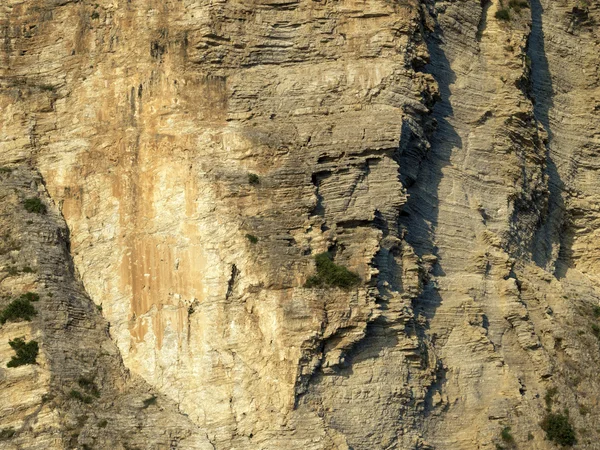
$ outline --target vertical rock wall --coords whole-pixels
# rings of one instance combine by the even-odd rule
[[[538,424],[545,413],[544,393],[557,388],[553,408],[569,408],[583,446],[594,444],[596,383],[591,376],[599,365],[592,308],[597,302],[595,274],[595,142],[598,38],[595,34],[596,6],[569,0],[558,2],[399,1],[209,0],[130,1],[8,0],[0,8],[3,42],[0,71],[0,165],[39,170],[54,209],[68,224],[74,273],[109,324],[110,336],[141,391],[155,389],[177,427],[175,446],[253,449],[497,448],[505,427],[526,448],[551,448]],[[314,255],[325,251],[362,278],[357,288],[306,288],[303,283],[315,272]],[[91,305],[82,299],[84,320],[99,321]],[[54,365],[43,375],[50,380],[68,376]],[[117,360],[106,380],[124,380]],[[497,17],[500,10],[508,10],[508,21]],[[167,444],[148,436],[155,448]],[[96,361],[81,362],[93,372]]]
[[[577,206],[582,195],[593,205],[593,189],[589,184],[576,195],[574,186],[592,179],[574,167],[580,159],[593,166],[593,158],[586,156],[598,146],[593,137],[597,124],[593,99],[598,87],[597,58],[587,53],[597,52],[598,41],[594,26],[595,5],[575,2],[466,2],[436,2],[430,5],[438,27],[430,39],[431,61],[429,69],[439,84],[441,99],[432,112],[439,125],[431,140],[431,148],[415,184],[408,190],[410,197],[404,221],[408,240],[419,255],[434,255],[433,276],[415,305],[429,318],[428,329],[444,369],[432,395],[434,409],[429,417],[428,436],[436,448],[489,448],[511,446],[499,432],[507,427],[518,445],[524,448],[549,448],[539,424],[548,411],[568,411],[579,433],[580,448],[594,448],[596,418],[590,405],[597,403],[595,376],[588,370],[598,362],[595,318],[591,308],[599,301],[595,276],[576,253],[595,259],[596,252],[588,245],[581,252],[588,233],[593,234],[593,207],[586,210]]]

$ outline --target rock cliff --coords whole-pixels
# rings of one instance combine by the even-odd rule
[[[582,448],[599,448],[600,280],[597,273],[600,184],[596,179],[600,101],[600,5],[590,0],[338,0],[5,0],[0,7],[0,185],[2,236],[0,251],[0,311],[7,319],[0,329],[0,448],[385,449],[550,449],[561,443]],[[36,363],[10,367],[19,341],[39,345]]]

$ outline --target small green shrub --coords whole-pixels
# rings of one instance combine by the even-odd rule
[[[258,243],[259,238],[254,235],[250,234],[246,234],[246,237],[250,243],[254,244]]]
[[[69,398],[74,399],[86,404],[91,404],[93,400],[90,396],[82,394],[80,391],[74,389],[72,390],[71,390],[69,394]]]
[[[83,427],[83,426],[86,422],[88,418],[88,416],[84,414],[77,417],[77,423],[78,427]]]
[[[34,273],[35,271],[35,270],[28,266],[26,266],[22,268],[22,273]]]
[[[8,321],[14,322],[22,320],[26,321],[30,321],[37,313],[34,307],[28,299],[21,297],[11,302],[5,309],[0,312],[0,325],[4,325]]]
[[[527,1],[521,0],[510,0],[509,3],[509,7],[512,8],[518,12],[520,9],[525,8],[529,8],[529,4]]]
[[[155,405],[157,402],[157,396],[154,395],[149,398],[143,401],[143,409],[145,409],[152,405]]]
[[[25,200],[23,203],[24,206],[27,211],[32,213],[45,214],[47,210],[46,206],[42,203],[41,199],[37,197],[33,197]]]
[[[2,236],[2,241],[0,241],[0,254],[6,254],[13,251],[22,249],[21,248],[21,247],[17,241],[13,239],[11,239],[9,235],[5,234],[6,235]]]
[[[358,274],[352,272],[345,267],[334,263],[331,255],[328,251],[315,256],[317,273],[308,278],[304,286],[308,288],[319,287],[339,287],[344,289],[348,289],[359,284],[361,280]]]
[[[254,185],[256,185],[260,184],[260,180],[259,176],[253,173],[249,173],[248,176],[248,180],[249,184]]]
[[[14,428],[10,427],[9,428],[5,428],[1,430],[0,431],[0,441],[5,440],[7,440],[11,438],[15,435],[15,431]]]
[[[96,397],[100,397],[100,392],[97,386],[92,379],[84,377],[80,377],[78,380],[78,385],[84,389],[92,395]]]
[[[505,21],[509,21],[510,19],[510,17],[509,10],[505,8],[502,8],[495,13],[495,18],[499,20]]]
[[[27,293],[21,295],[20,298],[31,302],[35,302],[39,301],[40,297],[39,294],[31,292],[27,292]]]
[[[103,309],[102,305],[96,305],[96,307],[97,311],[102,312],[103,310]]]
[[[591,329],[592,329],[592,333],[596,338],[600,339],[600,326],[599,326],[596,324],[592,324]]]
[[[12,173],[13,169],[8,167],[0,167],[0,174],[8,174]]]
[[[511,428],[509,427],[504,427],[501,432],[501,437],[502,441],[508,445],[509,445],[509,448],[514,448],[516,444],[515,440],[511,433]]]
[[[101,428],[106,428],[107,424],[108,426],[108,421],[105,419],[102,420],[98,422],[98,427]]]
[[[9,276],[15,276],[19,274],[19,271],[17,267],[15,266],[10,266],[7,268],[7,272]]]
[[[592,410],[584,405],[580,405],[579,408],[579,412],[582,416],[590,414],[591,411]]]
[[[554,396],[558,393],[558,389],[556,387],[552,387],[546,391],[544,398],[546,405],[547,409],[549,409],[552,407],[553,401]]]
[[[13,340],[9,340],[9,344],[16,353],[7,364],[8,368],[31,364],[36,364],[36,359],[39,352],[39,344],[35,341],[25,342],[24,338],[16,338]]]
[[[95,11],[91,14],[91,18],[94,19],[94,20],[99,18],[100,16],[98,12],[96,11]]]
[[[529,432],[528,431],[527,440],[530,441],[534,440],[534,436],[533,433]]]
[[[600,316],[600,306],[598,305],[594,305],[592,311],[595,318],[599,318]]]
[[[577,442],[576,438],[575,431],[570,423],[568,416],[560,413],[548,413],[544,418],[540,424],[540,426],[546,433],[546,438],[549,440],[554,442],[559,445],[564,446],[571,447]]]

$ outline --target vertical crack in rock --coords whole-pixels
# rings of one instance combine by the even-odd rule
[[[548,178],[549,196],[547,212],[544,217],[536,237],[536,245],[533,256],[538,265],[559,275],[561,271],[568,262],[568,248],[565,244],[570,233],[566,225],[566,212],[564,199],[565,185],[558,172],[551,148],[553,133],[549,118],[549,111],[553,105],[554,92],[545,49],[544,27],[542,18],[543,8],[540,0],[531,0],[532,27],[528,42],[527,56],[531,62],[530,79],[531,94],[534,101],[534,114],[536,119],[544,128],[547,134],[546,147],[546,174]],[[563,258],[562,265],[558,266],[560,254]]]
[[[226,300],[230,299],[232,295],[238,279],[240,272],[236,265],[234,264],[233,263],[231,270],[231,275],[229,279],[228,284],[226,295]]]
[[[478,25],[477,30],[476,38],[478,42],[481,42],[482,37],[485,30],[487,26],[488,14],[489,10],[492,5],[492,0],[481,0],[481,6],[482,10]]]
[[[369,220],[357,219],[347,213],[340,219],[336,218],[328,183],[336,182],[335,173],[347,173],[353,177],[342,207],[352,212],[354,196],[362,190],[376,185],[372,178],[393,161],[389,177],[399,176],[405,183],[418,172],[418,163],[429,147],[426,135],[433,127],[427,113],[437,95],[434,87],[422,92],[421,104],[411,103],[404,108],[399,146],[396,150],[361,155],[360,166],[339,170],[340,165],[346,161],[355,164],[346,154],[342,158],[320,157],[318,163],[327,164],[327,177],[318,177],[318,210],[327,223],[322,229],[356,233],[366,226],[380,231],[378,247],[371,264],[375,270],[368,293],[376,307],[360,327],[331,328],[327,317],[332,314],[326,310],[324,328],[313,345],[320,356],[316,359],[307,358],[309,376],[307,386],[298,391],[303,395],[297,406],[300,411],[307,407],[316,408],[329,426],[343,434],[345,442],[353,448],[393,447],[410,448],[424,446],[419,430],[421,414],[425,409],[427,389],[434,381],[438,366],[422,331],[422,325],[414,315],[411,302],[421,291],[425,276],[419,259],[409,245],[402,239],[398,219],[405,202],[402,188],[402,201],[376,210]],[[357,399],[338,413],[333,407],[339,396],[344,396],[353,385],[360,386],[368,382],[378,385],[378,406],[370,403],[371,394]],[[422,43],[423,25],[421,16],[413,36],[415,49]],[[383,380],[389,370],[394,370],[393,379],[405,380],[406,390]],[[389,426],[386,417],[399,416],[403,424],[402,430]],[[365,417],[358,412],[363,406],[371,408],[371,417]],[[335,248],[348,248],[339,233]],[[425,58],[421,49],[410,57],[414,61]],[[374,435],[367,432],[374,425],[381,431]],[[391,78],[389,90],[395,89]],[[420,78],[427,79],[424,73],[419,73]],[[357,413],[348,414],[348,409]]]
[[[431,6],[437,22],[436,32],[430,36],[431,71],[439,85],[441,100],[432,113],[438,125],[415,182],[408,189],[410,199],[400,220],[407,230],[407,239],[421,257],[432,262],[431,277],[414,307],[429,319],[427,331],[441,360],[438,382],[428,391],[428,441],[442,448],[471,448],[473,436],[488,433],[503,426],[511,426],[514,433],[525,434],[511,412],[511,408],[539,410],[536,394],[554,383],[563,385],[564,368],[554,363],[557,353],[562,355],[564,340],[558,337],[558,347],[545,332],[549,329],[552,336],[569,335],[569,348],[577,353],[583,344],[549,305],[542,316],[536,309],[549,303],[570,309],[560,298],[575,301],[574,311],[581,311],[572,281],[561,286],[550,274],[564,274],[566,252],[574,239],[563,236],[559,251],[559,237],[564,228],[564,187],[555,158],[564,159],[555,143],[548,110],[553,105],[553,91],[546,55],[540,2],[531,2],[532,30],[529,36],[527,11],[509,7],[510,20],[504,24],[495,12],[508,6],[493,1],[486,5],[487,20],[475,14],[474,1],[455,4],[436,2]],[[455,414],[470,422],[469,430],[456,430],[450,425]],[[531,364],[534,372],[526,375],[517,368],[522,364]],[[565,402],[572,401],[573,389],[564,386]],[[470,349],[464,359],[455,358],[460,349]],[[573,297],[553,295],[553,289],[571,293]],[[496,67],[497,59],[502,52],[506,63]],[[499,370],[491,369],[486,361],[495,361]],[[549,136],[546,147],[546,134],[536,122],[542,122]],[[532,260],[548,272],[530,266]],[[532,440],[537,430],[530,427],[529,434]],[[478,408],[483,398],[486,411]],[[541,286],[551,282],[550,291]],[[592,299],[598,294],[588,289]],[[517,371],[510,375],[504,368]],[[481,421],[475,411],[482,411]],[[493,167],[504,164],[505,170]]]

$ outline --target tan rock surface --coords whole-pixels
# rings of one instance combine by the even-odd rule
[[[0,448],[17,449],[107,448],[124,449],[133,448],[166,449],[174,446],[190,449],[213,449],[205,434],[180,413],[176,405],[163,395],[156,394],[147,383],[125,369],[117,348],[110,339],[109,328],[77,279],[68,250],[69,233],[62,219],[47,196],[38,174],[24,166],[19,166],[9,173],[0,173],[1,222],[4,240],[11,246],[3,246],[0,257],[3,270],[0,280],[3,307],[12,299],[28,292],[37,293],[41,299],[33,303],[37,313],[31,322],[6,322],[0,329],[0,403],[1,429],[15,431],[13,438],[0,440]],[[12,368],[6,366],[14,354],[7,341],[18,337],[39,343],[40,351],[36,364]],[[48,208],[48,213],[43,215],[25,211],[22,203],[25,199],[39,197]],[[17,268],[17,272],[6,273],[9,267]],[[74,392],[79,392],[80,398],[74,398]]]
[[[34,287],[74,293],[69,297],[45,297],[38,306],[45,311],[30,323],[8,323],[0,329],[0,359],[9,359],[8,339],[18,335],[34,336],[41,344],[40,366],[2,369],[2,424],[20,429],[12,445],[32,448],[32,433],[40,433],[49,448],[125,446],[236,449],[493,449],[506,444],[500,430],[509,426],[519,448],[553,448],[538,425],[545,413],[544,394],[555,387],[554,410],[569,409],[581,448],[593,448],[596,443],[599,357],[592,307],[597,304],[596,179],[598,62],[597,5],[569,0],[533,0],[526,6],[477,1],[139,0],[130,1],[6,0],[0,7],[3,46],[0,55],[0,165],[16,169],[0,175],[5,202],[3,220],[22,249],[6,252],[0,289],[12,296]],[[326,250],[361,277],[361,286],[350,290],[303,287],[315,269],[313,256]],[[87,407],[67,398],[72,385],[82,376],[95,375],[103,393],[95,420],[114,415],[114,429],[94,427]],[[32,220],[18,207],[30,190],[41,190],[51,212]],[[59,253],[35,274],[7,276],[10,263],[41,259]],[[151,392],[159,393],[158,407],[142,405]],[[509,8],[508,22],[495,17],[501,8]],[[40,396],[50,393],[59,400],[42,404]],[[38,425],[30,431],[25,424],[34,414]],[[55,331],[52,323],[77,323]],[[66,364],[68,353],[82,357]]]

